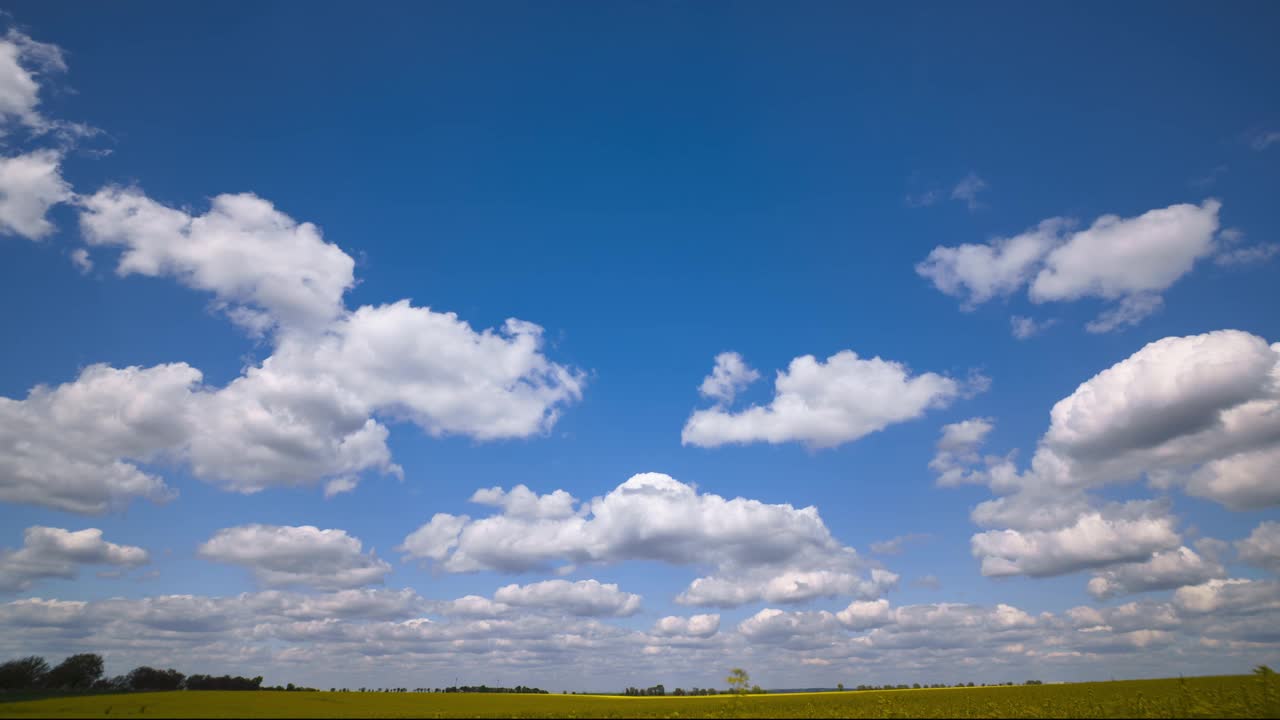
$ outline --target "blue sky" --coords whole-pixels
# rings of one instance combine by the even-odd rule
[[[275,680],[332,685],[447,683],[458,669],[561,689],[611,689],[629,684],[710,685],[738,663],[766,686],[909,681],[1003,680],[1011,673],[1056,679],[1208,672],[1277,660],[1276,637],[1258,631],[1275,611],[1280,492],[1275,468],[1277,252],[1280,121],[1273,5],[1132,4],[1098,15],[1067,4],[873,7],[844,4],[460,4],[200,6],[9,3],[4,66],[0,286],[9,351],[0,355],[0,548],[8,655],[103,650],[113,673],[145,661],[191,671],[256,668]],[[476,520],[502,511],[469,501],[483,487],[609,498],[639,472],[682,499],[580,529],[588,509],[507,513],[488,541],[531,553],[526,567],[480,562],[484,544],[407,543],[437,512]],[[412,601],[375,619],[346,608],[315,616],[343,626],[343,640],[306,636],[294,613],[244,626],[233,599],[285,591],[292,603],[355,590],[376,599],[409,588]],[[220,598],[231,621],[143,648],[129,642],[150,604],[167,595]],[[192,372],[167,396],[126,377],[94,405],[83,370],[100,363],[118,370],[182,363]],[[503,629],[487,636],[448,601],[546,582],[532,599],[486,610]],[[995,630],[938,648],[911,623],[929,609]],[[760,376],[718,399],[698,391],[724,352]],[[975,419],[950,447],[968,480],[940,487],[942,428]],[[733,585],[740,601],[676,602],[700,576]],[[18,608],[53,612],[51,600],[84,603],[51,634]],[[367,419],[389,435],[345,456],[332,448]],[[716,633],[661,631],[662,618],[718,614]],[[1124,609],[1177,618],[1157,627],[1079,618]],[[437,636],[395,640],[422,617],[465,645],[442,650]],[[330,658],[378,647],[348,677],[317,670]],[[140,492],[109,480],[122,463],[168,490]],[[1027,501],[1020,511],[982,522],[976,507],[997,497]],[[244,382],[245,393],[220,392],[267,365],[289,393]],[[479,336],[511,318],[538,324],[541,334]],[[1141,576],[1123,591],[1089,593],[1090,579]],[[792,534],[810,505],[821,515],[819,538]],[[470,327],[440,337],[429,333],[448,311]],[[66,391],[51,412],[30,391],[38,384]],[[872,544],[911,534],[900,554],[874,553]],[[792,360],[812,355],[817,373],[803,381]],[[333,478],[358,478],[356,488],[325,497]],[[139,424],[108,427],[152,400]],[[286,425],[297,448],[263,439]],[[360,315],[407,298],[415,309]],[[256,426],[254,401],[277,411]],[[696,410],[716,424],[691,433]],[[217,196],[246,195],[217,214]],[[1001,626],[1002,605],[1026,614]],[[565,597],[590,596],[589,613]]]

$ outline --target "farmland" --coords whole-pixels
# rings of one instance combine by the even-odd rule
[[[1280,717],[1280,685],[1273,674],[1027,686],[926,689],[697,697],[626,697],[599,695],[497,695],[463,694],[185,691],[74,696],[30,701],[0,702],[0,717],[240,717],[263,718],[314,717],[519,717],[852,717]]]

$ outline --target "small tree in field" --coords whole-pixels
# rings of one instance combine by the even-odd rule
[[[735,694],[742,695],[747,693],[750,687],[750,681],[749,674],[743,668],[733,668],[726,680],[731,692]]]

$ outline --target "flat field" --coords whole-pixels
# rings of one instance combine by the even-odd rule
[[[73,696],[29,701],[0,702],[0,717],[97,717],[260,718],[429,717],[592,718],[627,717],[699,718],[704,717],[1045,717],[1280,717],[1280,681],[1258,676],[1219,676],[1192,678],[1005,687],[836,692],[745,696],[639,698],[597,695],[553,695],[191,691]]]

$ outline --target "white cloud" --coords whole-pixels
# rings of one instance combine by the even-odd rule
[[[135,189],[109,187],[80,199],[82,231],[91,245],[124,247],[117,270],[118,275],[172,276],[192,288],[212,292],[233,319],[260,334],[272,325],[313,330],[326,327],[344,312],[342,295],[354,284],[354,260],[335,245],[324,241],[316,225],[296,222],[267,201],[250,194],[216,196],[208,213],[198,216],[160,205]]]
[[[615,617],[626,617],[634,614],[640,610],[641,596],[619,590],[617,584],[602,584],[593,579],[572,582],[556,579],[521,586],[513,584],[499,588],[494,594],[494,601],[509,606],[557,610],[570,615],[590,617],[604,616]]]
[[[884,626],[892,623],[894,619],[888,600],[881,599],[873,601],[854,601],[843,610],[836,613],[836,619],[846,628],[856,631],[866,630]]]
[[[184,412],[193,385],[201,380],[199,372],[182,363],[145,368],[130,367],[120,370],[97,364],[84,369],[76,381],[54,388],[36,386],[24,401],[0,398],[0,500],[41,505],[71,512],[99,513],[137,496],[163,502],[173,495],[162,479],[139,468],[134,462],[151,462],[186,438],[190,432]]]
[[[223,529],[199,547],[199,553],[202,557],[219,562],[241,565],[250,568],[261,583],[270,586],[303,585],[324,589],[347,588],[381,582],[391,570],[390,565],[376,557],[375,553],[364,553],[359,539],[349,536],[344,530],[330,529],[322,530],[313,526],[279,526],[254,524]]]
[[[970,173],[964,178],[952,189],[951,198],[965,202],[970,210],[975,210],[982,207],[976,196],[988,187],[987,183],[975,173]]]
[[[1260,243],[1249,246],[1222,250],[1214,256],[1214,263],[1226,267],[1261,264],[1267,262],[1280,253],[1280,244],[1274,243]]]
[[[1214,250],[1213,238],[1219,227],[1218,214],[1221,204],[1215,200],[1207,200],[1200,205],[1180,204],[1149,211],[1132,219],[1108,214],[1098,218],[1089,228],[1073,234],[1070,239],[1049,253],[1044,266],[1032,281],[1029,292],[1032,301],[1072,300],[1087,296],[1115,299],[1137,294],[1163,291],[1192,269],[1196,260],[1209,254]]]
[[[720,614],[699,614],[688,617],[674,616],[666,616],[660,619],[655,623],[652,632],[657,635],[672,637],[686,637],[705,638],[713,636],[718,632],[720,624]]]
[[[27,590],[35,581],[46,578],[75,578],[79,564],[106,564],[128,568],[145,564],[150,560],[147,551],[139,547],[115,544],[103,540],[102,531],[96,528],[74,531],[54,527],[34,526],[24,530],[23,547],[13,551],[0,549],[0,591]]]
[[[1280,523],[1272,521],[1266,521],[1259,524],[1246,539],[1235,542],[1235,548],[1241,562],[1264,568],[1275,574],[1280,574]]]
[[[792,646],[803,647],[813,640],[812,636],[828,634],[836,630],[839,626],[834,615],[826,611],[788,612],[773,608],[765,608],[740,623],[737,628],[739,633],[752,643],[777,644],[791,644]]]
[[[897,574],[878,568],[872,568],[865,579],[853,571],[825,570],[796,570],[752,572],[733,577],[703,577],[695,579],[675,600],[678,604],[708,606],[734,607],[761,600],[771,603],[798,603],[819,598],[850,596],[862,598],[876,598],[897,587],[900,578]]]
[[[992,418],[972,418],[944,426],[935,455],[928,467],[939,475],[935,483],[942,487],[952,487],[964,484],[988,484],[998,485],[1017,475],[1012,453],[1006,456],[982,455],[979,451],[994,424]]]
[[[637,474],[613,490],[578,507],[547,502],[557,494],[530,497],[514,504],[507,499],[524,493],[505,493],[499,488],[485,490],[483,499],[499,505],[505,512],[479,519],[440,513],[409,535],[398,549],[410,557],[434,561],[437,567],[450,572],[489,570],[516,572],[550,569],[554,564],[609,563],[638,560],[712,568],[716,574],[696,579],[680,598],[685,603],[730,606],[765,598],[773,602],[792,602],[835,594],[880,594],[895,584],[898,576],[876,568],[866,577],[857,575],[863,564],[855,551],[835,541],[814,507],[799,509],[741,498],[728,499],[709,493],[698,493],[695,488],[658,473]],[[551,505],[559,508],[551,514],[530,510]]]
[[[1096,575],[1088,582],[1087,589],[1092,596],[1099,599],[1150,591],[1174,589],[1186,585],[1195,585],[1225,575],[1225,569],[1215,561],[1205,559],[1189,548],[1184,546],[1173,550],[1158,552],[1145,562],[1118,565]]]
[[[1213,579],[1201,584],[1179,588],[1174,594],[1173,603],[1182,611],[1194,614],[1248,612],[1280,608],[1280,583],[1243,579]]]
[[[1019,531],[1010,529],[976,534],[971,538],[972,553],[982,562],[982,574],[988,576],[1026,575],[1038,577],[1058,575],[1086,568],[1100,567],[1116,563],[1146,561],[1157,551],[1178,547],[1179,538],[1174,529],[1174,520],[1164,512],[1164,508],[1148,502],[1132,502],[1082,514],[1070,526],[1052,530]]]
[[[1165,304],[1162,297],[1152,293],[1140,293],[1125,297],[1115,306],[1106,310],[1095,319],[1086,324],[1086,332],[1101,334],[1136,325],[1159,310]]]
[[[1051,409],[1051,421],[1027,472],[990,478],[993,491],[1015,494],[978,507],[982,514],[1006,517],[1013,508],[1043,511],[1070,501],[1078,505],[1080,491],[1109,484],[1129,482],[1144,476],[1157,487],[1184,486],[1188,493],[1212,499],[1233,509],[1258,508],[1280,503],[1280,488],[1269,471],[1280,455],[1280,345],[1270,347],[1263,339],[1240,331],[1227,330],[1186,337],[1169,337],[1152,343],[1084,383]]]
[[[348,475],[336,477],[325,483],[323,493],[326,499],[345,493],[353,491],[358,485],[359,479],[355,476]]]
[[[929,280],[942,292],[962,299],[964,309],[970,309],[996,297],[1012,294],[1027,283],[1043,258],[1054,246],[1060,244],[1070,222],[1062,218],[1051,218],[1040,223],[1037,227],[1011,238],[997,238],[986,244],[966,244],[955,247],[936,246],[924,261],[916,265],[916,272]]]
[[[36,387],[26,400],[0,400],[0,499],[40,504],[78,512],[102,512],[135,496],[161,500],[169,495],[163,480],[138,465],[162,461],[188,464],[196,477],[236,492],[253,493],[269,487],[325,483],[328,496],[352,490],[365,470],[400,475],[386,443],[390,431],[379,418],[411,421],[432,436],[461,435],[480,440],[527,437],[548,432],[564,407],[582,397],[583,372],[551,362],[542,352],[542,327],[511,318],[498,330],[477,331],[454,315],[399,302],[347,311],[341,297],[352,284],[353,260],[334,245],[324,242],[314,225],[296,222],[253,195],[219,195],[208,214],[197,216],[161,206],[136,191],[108,188],[83,201],[82,223],[91,242],[124,245],[119,271],[173,276],[189,286],[211,291],[237,322],[256,332],[273,331],[273,354],[221,389],[201,385],[201,372],[183,363],[119,370],[100,365],[88,367],[78,379],[55,388]]]
[[[557,490],[549,494],[539,496],[523,484],[514,486],[509,492],[497,487],[477,490],[470,499],[471,502],[501,508],[503,515],[534,520],[539,519],[561,519],[575,516],[578,511],[575,507],[578,503],[577,499],[565,491]]]
[[[716,356],[712,373],[705,378],[699,388],[701,394],[720,403],[731,404],[738,392],[760,378],[760,374],[746,364],[740,354],[733,352],[724,352]]]
[[[1054,319],[1039,321],[1031,317],[1016,315],[1010,317],[1011,327],[1011,331],[1014,337],[1020,340],[1025,340],[1042,333],[1058,321]]]
[[[1032,302],[1069,301],[1092,297],[1119,302],[1087,327],[1092,332],[1107,332],[1134,324],[1156,310],[1162,302],[1160,294],[1192,269],[1197,260],[1215,253],[1221,203],[1210,198],[1200,205],[1180,204],[1149,211],[1136,217],[1100,216],[1086,230],[1070,231],[1073,221],[1063,218],[1046,219],[1036,228],[1009,239],[997,239],[985,244],[967,244],[954,247],[938,246],[915,269],[944,293],[962,298],[966,310],[993,298],[1011,294],[1026,285]],[[1015,336],[1021,326],[1014,320]],[[1034,329],[1022,322],[1023,331]]]
[[[93,270],[93,263],[88,251],[83,248],[76,248],[70,252],[70,257],[73,264],[82,274],[87,274]]]
[[[18,235],[33,240],[42,239],[54,231],[54,225],[45,217],[52,206],[69,200],[73,194],[70,186],[62,177],[60,172],[61,154],[53,150],[37,150],[29,153],[8,157],[0,157],[0,234]],[[4,104],[0,99],[0,114]],[[5,44],[0,40],[0,51]]]
[[[0,124],[17,121],[34,131],[39,132],[49,128],[51,123],[38,112],[40,84],[37,79],[40,74],[66,71],[66,65],[60,49],[55,45],[37,42],[15,29],[10,29],[0,41]]]
[[[816,448],[832,447],[850,442],[894,424],[918,418],[931,408],[945,407],[966,388],[956,380],[933,373],[912,375],[904,364],[879,358],[863,359],[851,351],[844,349],[823,362],[810,355],[794,358],[787,371],[779,371],[775,383],[776,395],[768,406],[753,406],[736,414],[720,406],[694,411],[682,431],[682,443],[704,447],[713,447],[733,443],[766,442],[770,443],[801,442]]]

